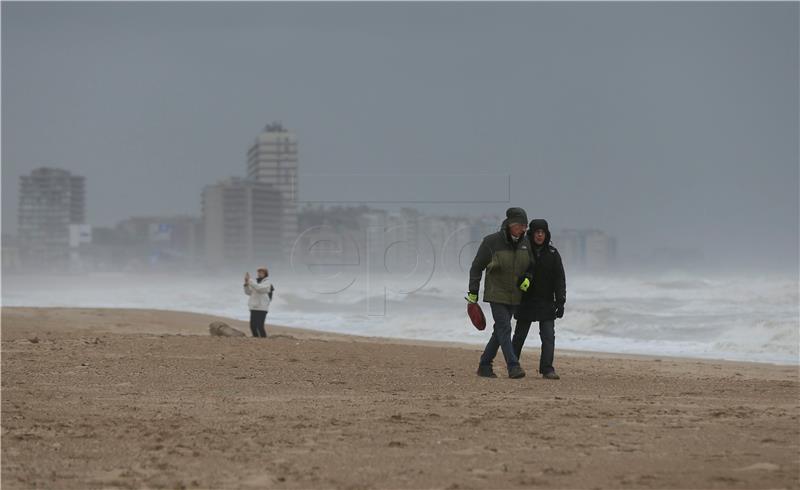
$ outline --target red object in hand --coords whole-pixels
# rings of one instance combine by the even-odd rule
[[[481,331],[485,329],[486,325],[486,319],[479,304],[475,303],[468,303],[467,308],[467,312],[470,319],[475,328]]]

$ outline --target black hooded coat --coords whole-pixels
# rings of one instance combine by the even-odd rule
[[[547,221],[543,219],[535,219],[530,222],[528,234],[532,257],[531,264],[527,272],[531,278],[531,285],[526,293],[522,295],[521,303],[517,308],[515,316],[518,320],[531,321],[554,320],[556,316],[555,311],[557,305],[563,305],[566,301],[566,285],[564,268],[561,257],[557,249],[550,244],[551,236]],[[546,234],[545,242],[539,247],[535,244],[533,234],[536,229],[544,229]]]

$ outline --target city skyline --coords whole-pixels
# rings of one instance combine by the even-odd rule
[[[798,244],[798,37],[797,4],[580,4],[362,4],[25,4],[3,2],[3,233],[15,226],[18,177],[46,164],[88,176],[87,220],[105,226],[134,215],[199,213],[201,187],[232,175],[242,175],[248,146],[263,124],[279,119],[303,141],[301,177],[334,174],[367,176],[367,187],[394,193],[391,175],[471,176],[488,181],[500,175],[511,181],[509,202],[473,203],[475,190],[445,185],[409,190],[406,204],[377,204],[390,210],[410,205],[430,214],[500,215],[508,205],[524,206],[532,217],[548,217],[555,227],[599,228],[619,238],[621,253],[642,256],[659,247],[697,249],[724,268],[744,261],[779,267],[796,267]],[[748,254],[749,244],[734,238],[744,227],[773,249],[767,258]],[[440,192],[445,203],[414,203],[416,195]],[[330,189],[308,185],[300,190],[301,202]]]

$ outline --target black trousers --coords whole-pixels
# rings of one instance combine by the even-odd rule
[[[250,310],[250,326],[253,337],[266,337],[265,324],[266,317],[267,315],[267,311],[254,310]]]
[[[553,366],[555,337],[554,330],[555,323],[554,320],[543,320],[539,322],[539,330],[541,342],[541,353],[539,367],[539,373],[544,374],[556,371]],[[515,329],[512,341],[513,348],[518,359],[520,358],[520,354],[531,325],[532,321],[526,321],[518,320]]]

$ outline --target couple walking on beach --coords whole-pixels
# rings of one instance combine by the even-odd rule
[[[503,353],[510,378],[521,378],[526,375],[518,360],[532,322],[539,322],[540,337],[542,342],[539,372],[546,379],[560,379],[553,366],[555,337],[555,319],[563,317],[566,298],[566,286],[564,269],[560,254],[550,243],[551,236],[547,221],[543,219],[534,219],[529,223],[524,208],[513,207],[508,209],[500,230],[483,238],[470,268],[468,292],[466,299],[469,303],[477,303],[481,278],[485,269],[483,301],[489,303],[494,323],[492,334],[480,359],[477,375],[484,377],[496,377],[493,368],[493,362],[499,348]],[[512,335],[511,317],[517,318],[516,328]]]

